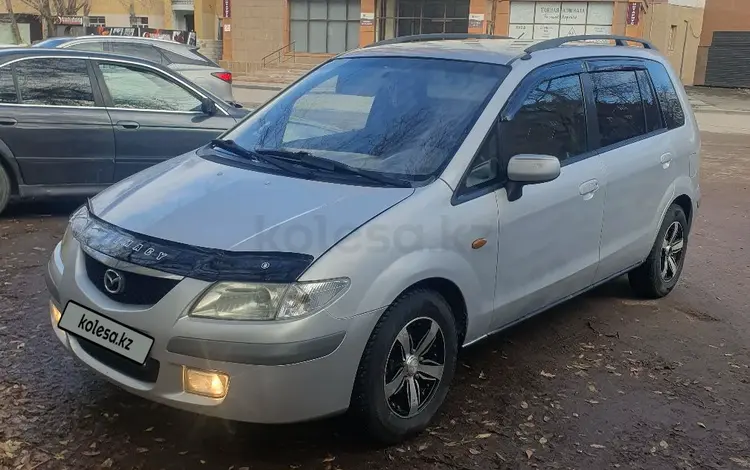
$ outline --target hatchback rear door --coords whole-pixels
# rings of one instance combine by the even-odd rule
[[[3,70],[11,70],[15,76],[18,94],[15,104],[5,100],[0,105],[0,138],[10,150],[20,169],[25,185],[82,185],[103,186],[112,183],[115,151],[112,126],[96,81],[92,79],[89,61],[83,58],[65,57],[30,57],[3,66]]]
[[[219,107],[212,115],[202,112],[202,100],[207,98],[186,82],[155,67],[114,60],[97,60],[94,66],[114,129],[116,149],[116,160],[115,179],[117,181],[162,161],[179,155],[204,145],[234,124],[235,120]]]

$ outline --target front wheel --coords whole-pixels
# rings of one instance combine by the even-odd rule
[[[11,181],[7,173],[0,163],[0,215],[5,210],[10,199],[12,187],[11,186]]]
[[[684,264],[688,240],[688,227],[687,218],[684,211],[679,205],[674,204],[668,209],[655,243],[645,263],[631,271],[628,276],[631,287],[638,295],[654,299],[663,297],[670,293],[677,283],[681,274]]]
[[[360,425],[364,424],[369,434],[376,439],[387,444],[397,443],[425,429],[436,414],[446,396],[455,371],[458,347],[455,321],[448,304],[442,296],[430,290],[414,290],[399,297],[383,315],[376,326],[368,342],[359,367],[353,398],[352,410]]]

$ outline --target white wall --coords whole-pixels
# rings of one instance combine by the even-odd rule
[[[698,8],[705,8],[705,0],[669,0],[669,4]]]

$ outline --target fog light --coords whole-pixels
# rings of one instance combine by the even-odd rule
[[[52,301],[50,301],[50,314],[52,318],[52,320],[55,326],[58,324],[61,318],[62,314]]]
[[[217,372],[194,369],[188,367],[184,367],[183,382],[184,390],[189,393],[214,398],[222,398],[226,395],[228,388],[229,376],[225,374]]]

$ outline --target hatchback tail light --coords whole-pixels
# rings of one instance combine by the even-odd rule
[[[216,72],[212,73],[212,75],[217,78],[228,83],[232,83],[232,73],[230,72]]]

